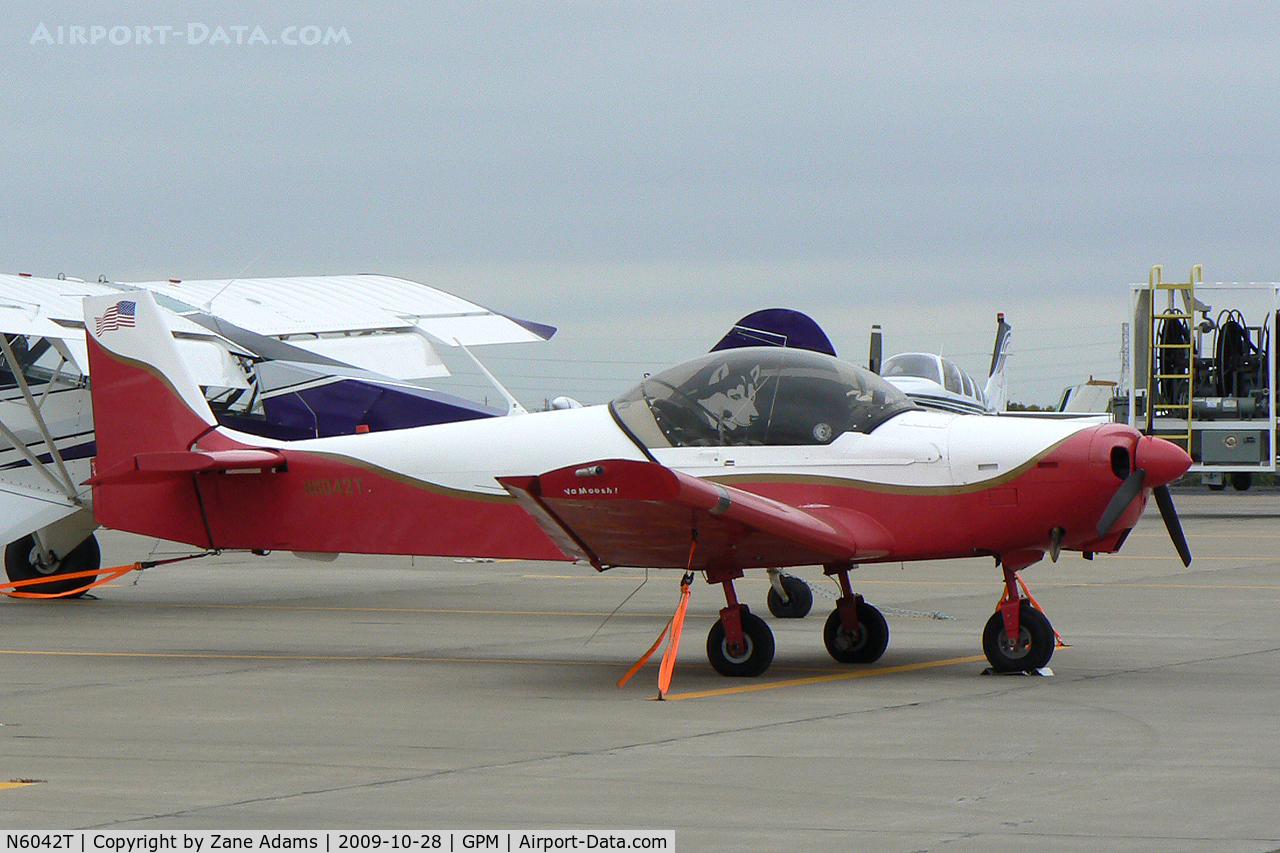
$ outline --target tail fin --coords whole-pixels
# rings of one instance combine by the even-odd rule
[[[804,349],[835,356],[835,350],[829,339],[816,322],[803,313],[790,309],[775,308],[756,311],[740,319],[716,345],[712,347],[711,352],[743,347],[774,346]]]
[[[169,327],[149,291],[85,298],[84,308],[96,436],[98,473],[108,471],[139,453],[158,451],[188,451],[196,440],[217,424],[204,396],[178,352]]]
[[[1005,370],[1012,327],[1005,321],[1003,313],[997,313],[997,330],[994,343],[989,377],[984,390],[984,394],[991,409],[998,412],[1005,410],[1007,403],[1007,379]]]
[[[97,450],[92,479],[95,520],[104,526],[209,547],[216,547],[194,477],[195,472],[226,470],[231,467],[274,468],[284,463],[280,453],[249,448],[221,434],[206,399],[179,354],[170,330],[150,293],[141,291],[84,299],[84,305]]]

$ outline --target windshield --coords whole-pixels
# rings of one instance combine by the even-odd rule
[[[885,360],[882,369],[882,375],[888,377],[910,376],[930,380],[940,385],[943,384],[936,356],[918,353],[905,353],[891,356]]]
[[[904,394],[867,370],[815,352],[780,348],[749,348],[717,352],[652,376],[610,404],[621,422],[646,447],[752,445],[825,445],[846,431],[867,433],[897,413],[915,407]]]

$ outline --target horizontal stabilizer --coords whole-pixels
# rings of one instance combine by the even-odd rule
[[[825,514],[831,508],[797,508],[735,487],[697,478],[654,463],[628,460],[608,460],[551,471],[536,477],[500,478],[501,482],[565,552],[589,561],[598,568],[617,566],[705,569],[709,567],[754,568],[850,561],[883,553],[888,548],[888,533],[854,512],[837,517]]]
[[[215,451],[156,451],[139,453],[108,471],[100,473],[86,481],[87,485],[122,484],[148,482],[175,476],[183,476],[199,473],[258,473],[279,469],[285,466],[286,460],[281,452],[265,449],[246,448]]]

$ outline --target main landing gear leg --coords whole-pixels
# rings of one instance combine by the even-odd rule
[[[1035,671],[1047,665],[1053,653],[1055,642],[1055,633],[1047,617],[1032,605],[1030,600],[1022,596],[1019,587],[1017,572],[1038,560],[1042,555],[1037,552],[1034,556],[1011,557],[1001,561],[1006,590],[997,612],[992,615],[983,632],[983,648],[992,668],[999,672]]]
[[[722,584],[728,605],[720,611],[720,617],[710,630],[707,640],[707,654],[712,667],[723,676],[752,677],[762,674],[771,665],[775,647],[773,634],[764,620],[750,613],[748,607],[738,602],[732,581],[742,576],[742,571],[707,569],[707,582]]]
[[[849,577],[853,564],[830,564],[823,567],[827,575],[836,575],[843,594],[825,623],[823,635],[827,650],[836,661],[843,663],[870,663],[879,659],[887,647],[889,636],[889,630],[883,615],[874,607],[866,603],[860,595],[853,594]]]
[[[1020,633],[1021,622],[1020,615],[1022,600],[1017,578],[1017,570],[1003,564],[1002,568],[1006,589],[1005,594],[999,607],[999,611],[1008,637],[1017,637]]]

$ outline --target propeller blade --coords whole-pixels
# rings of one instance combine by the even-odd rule
[[[1189,548],[1173,503],[1170,491],[1167,485],[1161,485],[1153,488],[1153,494],[1172,541],[1185,567],[1190,565],[1192,558]]]
[[[1098,536],[1105,536],[1121,515],[1141,491],[1146,472],[1142,469],[1137,469],[1130,473],[1122,483],[1109,503],[1099,521],[1097,527]]]

